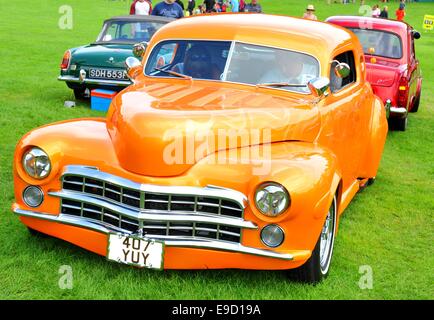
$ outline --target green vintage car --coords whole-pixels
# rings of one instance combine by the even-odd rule
[[[105,20],[102,29],[95,43],[67,50],[64,55],[60,67],[60,75],[57,80],[65,81],[68,87],[73,90],[76,98],[81,99],[88,97],[91,89],[101,88],[118,91],[132,83],[126,75],[125,68],[125,59],[133,54],[133,48],[136,43],[148,42],[155,32],[160,28],[174,19],[155,16],[151,16],[130,15],[128,16],[118,16]]]

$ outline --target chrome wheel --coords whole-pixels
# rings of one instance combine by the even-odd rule
[[[327,215],[326,219],[321,232],[320,241],[320,268],[322,274],[326,274],[328,271],[330,265],[333,248],[335,230],[336,222],[336,199],[334,199],[332,204]]]

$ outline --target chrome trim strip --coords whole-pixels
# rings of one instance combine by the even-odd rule
[[[128,86],[133,83],[132,82],[128,80],[114,80],[96,79],[85,78],[82,82],[78,77],[68,76],[59,76],[58,79],[59,81],[63,81],[90,84],[105,85],[124,86]]]
[[[58,197],[63,199],[77,201],[101,207],[119,213],[128,218],[152,221],[177,222],[187,222],[206,223],[219,224],[236,227],[252,229],[256,229],[258,228],[255,223],[238,218],[233,218],[225,216],[211,215],[195,212],[184,212],[180,211],[172,212],[156,210],[135,210],[126,206],[122,206],[103,200],[77,192],[69,191],[64,191],[54,192],[52,191],[47,193],[51,196]]]
[[[179,196],[199,196],[220,198],[224,198],[228,200],[235,201],[244,209],[247,207],[247,197],[241,192],[234,190],[210,185],[206,187],[178,186],[167,186],[144,184],[137,183],[130,180],[100,171],[97,169],[81,166],[74,165],[70,165],[65,167],[62,175],[77,175],[77,176],[97,179],[123,187],[124,187],[151,193],[172,194]]]
[[[212,249],[254,255],[271,258],[275,258],[289,261],[294,259],[292,255],[274,252],[269,250],[259,249],[248,247],[238,244],[222,241],[199,239],[183,239],[181,236],[176,238],[180,240],[170,240],[165,236],[157,237],[152,236],[152,239],[162,239],[166,246],[175,247],[185,247],[203,249]],[[110,233],[111,231],[102,225],[85,220],[81,218],[66,215],[62,214],[57,216],[30,211],[15,208],[13,213],[23,216],[33,218],[41,219],[53,222],[85,228],[106,234]]]
[[[400,114],[403,115],[407,114],[407,109],[402,107],[390,107],[390,113],[396,114]]]

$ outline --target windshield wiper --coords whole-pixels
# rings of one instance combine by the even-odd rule
[[[192,80],[192,77],[190,76],[185,75],[174,71],[162,69],[162,68],[155,67],[153,70],[153,71],[157,71],[167,73],[171,75],[173,75],[177,77],[186,79],[191,80]]]
[[[256,87],[297,87],[301,88],[303,87],[307,87],[307,85],[305,84],[294,84],[283,82],[278,82],[274,83],[261,83],[256,85]]]

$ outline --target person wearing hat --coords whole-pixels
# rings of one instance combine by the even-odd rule
[[[303,16],[303,18],[313,20],[318,20],[315,14],[314,13],[315,9],[313,5],[309,4],[306,9],[306,11]]]

